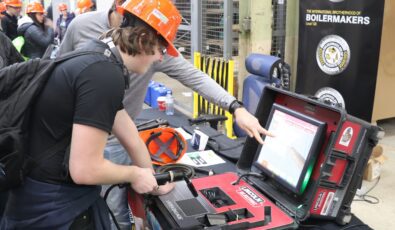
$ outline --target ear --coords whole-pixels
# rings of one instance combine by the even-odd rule
[[[145,54],[147,54],[144,48],[144,42],[146,42],[147,38],[147,34],[145,33],[141,33],[139,36],[138,45],[139,43],[139,48],[138,48],[140,53]]]

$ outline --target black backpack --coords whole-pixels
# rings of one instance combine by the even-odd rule
[[[25,62],[19,63],[0,69],[0,191],[4,191],[16,187],[22,183],[24,178],[40,159],[35,161],[27,156],[25,147],[26,147],[28,135],[27,130],[32,106],[35,100],[42,90],[55,67],[59,63],[72,58],[86,54],[101,53],[97,51],[75,51],[53,60],[49,59],[32,59]],[[50,157],[48,154],[55,153],[68,145],[70,141],[69,137],[61,141],[44,152],[43,156]]]

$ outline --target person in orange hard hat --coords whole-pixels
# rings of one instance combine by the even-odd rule
[[[130,26],[134,26],[138,24],[140,20],[155,29],[168,43],[167,52],[170,55],[176,57],[179,55],[178,52],[172,43],[176,36],[177,30],[174,25],[180,24],[182,19],[180,14],[176,7],[169,1],[152,1],[148,0],[132,1],[126,1],[121,7],[118,7],[118,11],[124,16],[124,24],[120,27]]]
[[[93,4],[92,0],[78,0],[77,3],[77,9],[75,10],[75,14],[77,15],[92,11],[92,7],[94,6],[94,2]]]
[[[4,17],[5,16],[4,13],[6,10],[6,6],[4,2],[0,2],[0,19]]]
[[[23,5],[21,0],[5,0],[4,2],[6,6],[6,11],[2,13],[4,16],[1,21],[1,26],[4,33],[12,40],[17,37],[18,18],[20,15],[21,10],[22,6]]]
[[[232,105],[232,112],[238,125],[244,129],[250,136],[254,136],[258,141],[262,141],[261,134],[266,134],[266,130],[260,125],[258,120],[244,108],[240,106],[236,109],[233,105],[237,105],[237,101],[235,97],[231,95],[226,91],[205,73],[197,69],[186,59],[170,46],[167,53],[160,62],[154,63],[148,72],[142,75],[134,73],[130,75],[130,87],[125,91],[124,103],[125,109],[131,118],[135,120],[142,110],[146,91],[150,82],[156,72],[160,72],[190,88],[225,110],[229,110]],[[144,22],[137,16],[133,14],[133,4],[146,1],[136,1],[132,0],[126,1],[118,0],[114,0],[113,5],[108,11],[89,12],[75,18],[69,26],[64,39],[59,49],[59,55],[81,48],[93,38],[98,37],[108,29],[121,27],[134,26]],[[127,227],[129,215],[127,204],[127,194],[125,188],[116,188],[108,195],[108,203],[119,223],[121,222],[125,224],[123,229],[131,229]],[[114,136],[110,136],[105,151],[105,157],[113,162],[120,164],[128,165],[134,163],[120,143]],[[161,17],[165,23],[172,15],[163,17],[164,14],[153,11],[151,17]],[[124,15],[118,13],[117,8],[125,8],[120,10]],[[161,4],[160,0],[151,2]],[[168,37],[165,30],[161,31]],[[103,194],[105,191],[105,186],[103,186]]]
[[[29,58],[41,58],[45,52],[48,46],[53,43],[54,37],[54,31],[52,27],[52,21],[45,17],[45,11],[43,5],[40,3],[35,1],[30,3],[26,6],[26,13],[31,20],[32,21],[25,21],[19,25],[18,30],[18,35],[23,36],[25,40],[25,43],[22,48],[21,53],[25,56]]]
[[[24,61],[24,60],[20,54],[16,49],[9,38],[7,37],[1,29],[1,26],[0,28],[0,69],[7,66],[15,63]],[[4,12],[6,9],[5,3],[4,2],[0,2],[0,13]],[[2,19],[0,17],[0,23]],[[0,208],[0,214],[1,212],[1,206]],[[0,15],[5,16],[1,14],[0,14]]]
[[[80,50],[95,52],[74,57],[57,64],[33,106],[28,129],[29,138],[27,147],[30,159],[37,162],[37,166],[29,173],[20,187],[11,190],[6,209],[0,224],[1,229],[111,229],[108,208],[100,194],[102,184],[120,184],[129,183],[131,188],[139,194],[148,193],[159,195],[167,193],[174,188],[174,184],[159,185],[155,179],[151,159],[145,144],[140,138],[136,127],[124,108],[122,100],[129,80],[129,73],[144,74],[149,70],[152,64],[161,60],[166,49],[173,41],[171,37],[161,34],[160,30],[150,26],[146,23],[140,23],[134,27],[115,28],[105,33],[100,40],[96,39],[89,42]],[[119,165],[104,158],[104,150],[110,132],[118,138],[133,160],[134,165]],[[171,23],[175,19],[169,18],[170,25],[167,30],[176,31],[180,23]],[[45,150],[61,149],[50,154]],[[171,0],[151,0],[163,2]],[[170,17],[164,12],[163,16]]]
[[[67,4],[63,3],[61,3],[58,5],[58,9],[60,13],[60,15],[58,19],[57,18],[56,26],[55,37],[61,42],[64,37],[65,34],[69,25],[74,18],[75,17],[74,13],[72,13],[68,12],[68,8]]]

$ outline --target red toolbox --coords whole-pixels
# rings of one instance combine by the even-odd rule
[[[199,195],[197,198],[193,196],[184,181],[176,182],[176,187],[171,193],[161,196],[155,199],[156,207],[160,210],[161,216],[165,218],[159,221],[164,229],[295,229],[297,226],[293,218],[278,207],[269,199],[259,192],[251,185],[242,180],[235,184],[239,177],[236,173],[230,172],[211,176],[193,179],[192,182]]]
[[[253,138],[248,137],[237,165],[238,173],[227,173],[194,179],[190,182],[180,180],[172,192],[150,200],[156,206],[152,210],[163,229],[284,229],[297,228],[299,222],[310,218],[320,218],[333,220],[340,224],[349,223],[351,216],[350,206],[354,196],[362,181],[363,171],[374,147],[383,133],[380,128],[357,118],[350,116],[343,110],[307,97],[272,87],[266,86],[255,115],[263,126],[274,134],[274,137],[265,137],[265,144],[261,145]],[[136,200],[129,196],[131,207],[137,204]],[[197,198],[192,194],[191,183],[197,193]],[[143,216],[135,212],[135,216]]]
[[[272,87],[266,87],[255,115],[259,120],[261,124],[266,124],[267,129],[273,129],[277,136],[273,138],[269,137],[265,139],[265,143],[262,147],[253,138],[248,138],[237,165],[240,174],[254,172],[262,175],[264,177],[248,177],[248,181],[256,187],[261,192],[272,199],[282,209],[298,220],[304,220],[310,217],[313,218],[332,219],[341,224],[349,223],[351,216],[351,203],[356,192],[362,182],[363,171],[374,147],[383,133],[380,128],[358,118],[348,115],[345,110],[337,108],[307,97]],[[292,154],[284,156],[284,151],[279,152],[278,149],[292,149],[287,151]],[[304,129],[297,128],[302,125]],[[286,148],[287,144],[292,146]],[[270,141],[277,138],[277,141]],[[296,142],[293,147],[292,142]],[[310,148],[310,152],[305,150]]]

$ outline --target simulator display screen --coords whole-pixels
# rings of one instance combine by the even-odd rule
[[[256,156],[256,160],[254,164],[266,174],[273,178],[281,184],[297,194],[302,193],[306,186],[311,174],[314,165],[314,161],[320,149],[318,145],[323,134],[325,123],[319,121],[300,113],[294,111],[280,105],[274,104],[266,127],[270,132],[274,134],[274,137],[266,136],[264,144],[259,147]]]

